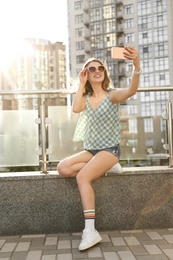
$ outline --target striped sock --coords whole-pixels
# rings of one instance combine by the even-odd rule
[[[84,210],[85,224],[85,228],[88,229],[95,230],[95,209],[91,209],[93,210]]]

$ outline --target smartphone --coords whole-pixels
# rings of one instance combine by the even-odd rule
[[[116,59],[120,59],[124,60],[128,58],[125,58],[123,52],[125,51],[124,47],[112,47],[111,51],[112,53],[112,58]]]

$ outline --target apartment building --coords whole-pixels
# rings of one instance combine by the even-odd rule
[[[0,70],[0,90],[25,90],[48,89],[57,89],[66,87],[66,61],[65,46],[61,42],[57,42],[53,44],[49,41],[44,39],[32,38],[27,38],[20,42],[17,46],[13,46],[13,43],[9,51],[13,52],[11,53],[10,58],[7,62],[6,67]],[[8,59],[8,52],[6,55]]]
[[[133,69],[132,62],[112,59],[110,49],[114,46],[135,46],[139,51],[141,59],[141,67],[143,71],[140,78],[140,87],[145,88],[151,88],[155,87],[160,88],[169,87],[173,86],[173,77],[172,73],[173,63],[173,26],[172,16],[173,2],[170,0],[68,0],[69,42],[70,72],[71,76],[75,78],[78,74],[86,60],[90,57],[95,57],[106,62],[113,85],[117,88],[123,88],[129,85]],[[166,101],[170,92],[151,91],[143,92],[137,94],[126,102],[127,105],[126,110],[121,110],[123,120],[122,122],[122,145],[129,154],[134,153],[134,157],[138,154],[139,156],[151,148],[154,150],[154,153],[160,153],[163,149],[162,145],[165,141],[165,123],[160,117],[165,108]],[[156,133],[163,136],[160,140],[155,139]],[[144,152],[141,147],[145,148]]]
[[[0,69],[0,90],[41,90],[66,89],[66,50],[65,46],[62,42],[58,42],[52,43],[48,40],[36,38],[27,38],[22,41],[16,46],[11,45],[10,51],[11,51],[9,58],[6,62],[6,66]],[[37,107],[37,101],[32,99],[26,98],[21,99],[11,96],[9,97],[3,97],[0,102],[1,109],[9,109],[28,108]],[[8,54],[6,54],[6,58],[8,58]],[[57,97],[55,102],[57,104]]]

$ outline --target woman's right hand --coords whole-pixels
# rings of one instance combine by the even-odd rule
[[[81,85],[85,86],[86,83],[88,79],[88,72],[87,68],[85,68],[81,70],[79,74],[79,80]]]

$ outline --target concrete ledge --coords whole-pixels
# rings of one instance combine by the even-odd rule
[[[80,198],[75,178],[62,178],[55,172],[51,172],[46,175],[35,172],[28,172],[24,173],[8,173],[0,174],[0,197],[1,201],[0,206],[0,235],[31,234],[43,233],[76,232],[80,232],[84,227],[84,221]],[[165,166],[157,167],[146,167],[124,168],[122,174],[118,174],[110,173],[102,177],[93,184],[96,195],[96,228],[101,231],[108,230],[145,229],[150,228],[164,228],[173,227],[173,216],[172,212],[173,206],[173,168],[169,168]]]

